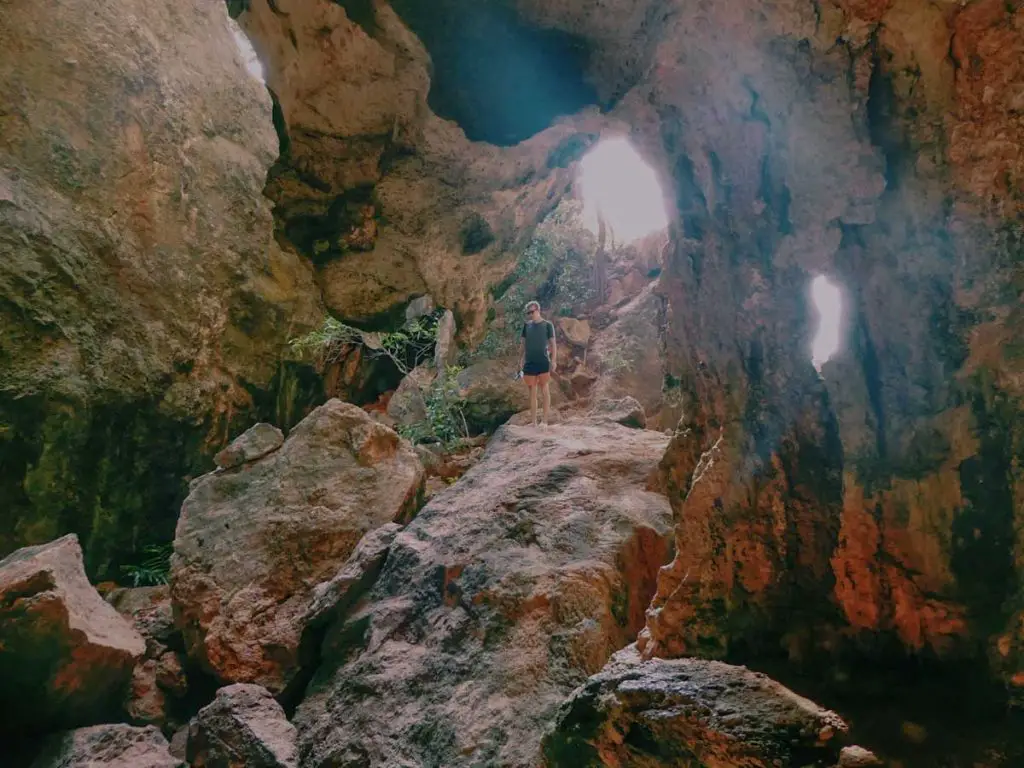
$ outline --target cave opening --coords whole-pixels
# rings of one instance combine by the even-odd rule
[[[840,325],[842,309],[842,297],[839,287],[823,275],[818,275],[812,281],[810,290],[812,301],[818,313],[819,322],[812,344],[812,362],[819,374],[824,364],[840,349]]]
[[[560,31],[542,29],[526,25],[509,6],[499,3],[481,3],[474,0],[437,0],[428,4],[415,0],[397,0],[391,5],[423,43],[432,58],[433,68],[428,104],[435,113],[458,124],[470,139],[507,147],[518,143],[549,127],[559,116],[568,115],[598,101],[596,90],[584,77],[590,50],[581,38]]]
[[[663,191],[653,167],[649,166],[625,137],[616,137],[603,140],[583,158],[581,163],[580,184],[583,201],[583,225],[595,234],[599,234],[602,220],[613,242],[627,244],[668,228],[668,220]]]

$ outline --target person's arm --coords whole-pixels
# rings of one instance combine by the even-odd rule
[[[549,320],[547,328],[550,364],[551,372],[555,372],[557,367],[557,353],[556,336],[553,325]]]
[[[521,334],[521,344],[519,366],[520,373],[522,372],[525,366],[526,352],[526,327],[524,324]]]

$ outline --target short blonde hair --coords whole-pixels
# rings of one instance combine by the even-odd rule
[[[529,301],[525,307],[525,311],[529,312],[530,311],[535,308],[539,311],[540,310],[540,306],[539,302],[535,301]]]

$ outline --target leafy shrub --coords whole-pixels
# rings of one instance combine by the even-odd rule
[[[349,347],[361,345],[371,357],[386,357],[392,361],[401,373],[405,374],[432,358],[437,339],[439,312],[409,322],[399,330],[388,333],[374,333],[362,331],[329,316],[320,328],[288,342],[295,352],[304,357],[312,357],[322,369],[339,359]]]
[[[469,436],[469,432],[464,411],[464,403],[457,380],[462,368],[455,366],[449,366],[437,376],[424,394],[424,400],[426,408],[426,419],[409,426],[399,428],[399,434],[413,442],[421,442],[428,438],[449,445]]]
[[[122,573],[131,580],[133,587],[152,586],[157,586],[169,583],[170,559],[172,551],[172,544],[146,546],[143,550],[144,558],[139,565],[126,565],[121,568]]]

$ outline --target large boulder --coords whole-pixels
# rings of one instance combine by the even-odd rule
[[[180,515],[172,560],[171,589],[176,621],[182,629],[189,654],[222,682],[254,682],[280,694],[297,672],[299,643],[314,587],[335,575],[365,533],[388,522],[405,522],[415,513],[424,480],[423,467],[409,444],[355,406],[331,399],[296,426],[280,450],[234,470],[214,472],[195,481]]]
[[[116,712],[135,663],[145,653],[145,641],[121,615],[102,599],[86,578],[81,550],[76,536],[69,535],[48,544],[20,549],[0,562],[0,712],[0,731],[20,733],[94,723]]]
[[[48,739],[41,753],[32,764],[32,768],[185,768],[185,763],[171,755],[167,741],[157,728],[151,726],[139,728],[121,724],[91,726],[59,734]]]
[[[762,674],[720,662],[696,659],[642,661],[634,645],[618,653],[604,670],[578,689],[560,710],[554,729],[544,739],[544,757],[549,768],[650,767],[669,765],[758,768],[796,766],[877,765],[867,750],[849,750],[843,755],[843,739],[848,727],[838,715],[822,708]],[[850,762],[855,756],[864,762]]]
[[[187,759],[192,768],[297,768],[295,727],[289,723],[281,706],[264,687],[248,684],[236,684],[218,690],[214,701],[199,711],[189,726]]]
[[[536,766],[543,731],[570,692],[602,668],[611,654],[634,639],[653,591],[658,569],[669,558],[670,505],[651,480],[668,441],[662,434],[609,424],[575,423],[544,431],[506,425],[492,438],[481,461],[452,486],[434,498],[393,541],[377,584],[325,633],[319,670],[295,716],[303,765],[418,766],[500,765],[509,768]]]

